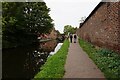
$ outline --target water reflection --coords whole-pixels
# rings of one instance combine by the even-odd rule
[[[50,52],[50,56],[55,54],[61,47],[63,43],[58,43],[58,44],[54,50],[55,51]]]
[[[43,51],[45,51],[49,52],[54,51],[54,50],[57,45],[56,43],[58,42],[55,40],[53,41],[46,42],[44,43],[39,43],[43,45],[40,45],[40,49],[41,47]]]
[[[40,70],[41,65],[43,65],[47,59],[47,56],[48,58],[50,52],[53,51],[54,51],[54,50],[57,45],[57,41],[48,41],[50,42],[41,43],[27,46],[23,47],[14,48],[8,49],[3,49],[2,58],[2,75],[3,79],[8,78],[26,78],[30,79],[34,77],[34,75],[38,73]]]

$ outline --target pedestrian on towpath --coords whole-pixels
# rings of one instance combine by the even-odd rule
[[[71,32],[69,38],[70,36],[70,42],[72,43],[73,34],[72,36]]]
[[[74,33],[74,43],[76,43],[77,37],[76,33],[75,35]]]

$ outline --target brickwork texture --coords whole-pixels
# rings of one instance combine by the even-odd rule
[[[86,19],[84,22],[77,31],[77,35],[83,39],[89,42],[90,42],[95,45],[100,46],[100,47],[110,49],[115,51],[116,52],[120,53],[120,2],[100,2],[96,7]]]

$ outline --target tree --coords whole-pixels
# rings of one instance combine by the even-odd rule
[[[66,25],[65,27],[64,25],[64,34],[68,35],[66,34],[71,33],[75,34],[74,33],[76,32],[77,28],[78,27],[75,28],[70,25]]]
[[[85,21],[86,17],[86,16],[82,17],[81,16],[80,23],[83,23]]]
[[[45,2],[3,2],[2,5],[2,11],[3,9],[2,13],[3,15],[2,20],[2,24],[3,40],[3,46],[9,45],[14,46],[18,45],[22,45],[34,42],[35,41],[37,41],[37,34],[48,33],[53,26],[52,20],[49,14],[50,9],[46,6]]]

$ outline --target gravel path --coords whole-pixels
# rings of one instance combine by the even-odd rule
[[[64,78],[105,78],[104,75],[97,67],[94,63],[82,49],[79,45],[78,41],[77,43],[70,43],[69,52],[68,53],[66,62],[65,67],[65,73]]]

